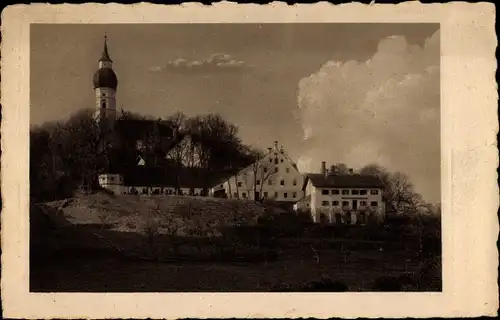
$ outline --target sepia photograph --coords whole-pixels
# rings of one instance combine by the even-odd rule
[[[419,23],[221,24],[157,24],[79,25],[33,24],[30,31],[30,290],[35,292],[240,291],[253,292],[344,291],[441,291],[440,94],[440,46],[439,23]]]
[[[170,5],[137,4],[15,5],[1,11],[1,187],[1,269],[2,316],[15,319],[114,318],[407,318],[492,316],[498,311],[498,171],[498,92],[495,79],[497,38],[494,29],[494,7],[484,3],[424,4],[412,1],[395,5],[348,3],[341,5],[322,3],[292,6],[279,2],[263,5],[229,3]]]

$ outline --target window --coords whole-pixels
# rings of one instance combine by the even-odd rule
[[[148,189],[147,188],[143,188],[143,189],[142,193],[145,194],[149,193],[148,192]]]
[[[237,184],[239,188],[240,187],[242,186],[242,182],[238,182]]]
[[[378,202],[376,201],[371,201],[370,204],[372,206],[378,206]]]
[[[268,185],[271,185],[269,186],[273,185],[273,183],[272,179],[269,179],[268,181]]]
[[[342,195],[349,195],[349,190],[342,190]]]
[[[269,159],[269,162],[272,163],[272,159]]]
[[[264,167],[263,170],[264,173],[267,173],[268,170],[267,167]]]
[[[337,189],[333,189],[332,191],[332,195],[339,195],[339,190]]]
[[[287,198],[287,193],[284,193],[284,198]]]
[[[322,195],[328,195],[329,194],[329,190],[327,189],[322,189]]]
[[[349,206],[349,201],[342,201],[342,206],[344,207]]]
[[[278,164],[278,158],[275,158],[275,159],[274,163],[277,164]]]
[[[359,195],[359,190],[351,190],[351,194],[354,195]]]
[[[334,206],[338,206],[339,205],[339,201],[333,201],[332,204]]]
[[[293,192],[292,195],[293,198],[296,198],[297,197],[297,193],[295,192]]]
[[[233,194],[234,198],[237,198],[238,196],[238,194],[236,192]]]
[[[282,163],[285,161],[282,159],[279,161]]]
[[[365,201],[360,201],[360,206],[366,206],[367,204],[367,202]]]
[[[275,198],[278,198],[278,192],[275,192],[274,196],[275,194]]]
[[[378,195],[378,190],[376,189],[374,189],[370,191],[370,194],[373,195]]]
[[[360,195],[367,195],[367,190],[360,190]]]
[[[287,167],[286,169],[286,173],[289,173],[290,171],[291,170]]]
[[[102,108],[105,109],[106,107],[106,103],[104,100],[102,103]]]
[[[276,167],[274,171],[275,171],[276,174],[278,171],[278,167]]]
[[[293,181],[293,185],[296,186],[297,185],[297,181],[295,178]]]
[[[260,185],[260,180],[257,180],[256,183],[256,185]]]
[[[242,194],[243,199],[244,198],[246,198],[246,193],[244,191]]]
[[[281,179],[280,184],[282,186],[284,186],[284,182],[285,183],[283,179]]]
[[[264,198],[267,198],[268,196],[268,192],[264,192]]]
[[[329,206],[329,201],[322,201],[322,206]]]

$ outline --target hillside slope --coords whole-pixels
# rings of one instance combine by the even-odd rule
[[[128,195],[122,196],[114,196],[103,193],[87,195],[80,195],[74,198],[63,201],[44,203],[56,217],[61,215],[73,225],[107,225],[108,230],[124,232],[142,232],[149,227],[156,226],[159,233],[172,233],[174,228],[177,235],[182,235],[192,233],[193,229],[201,236],[211,233],[221,227],[242,224],[255,224],[258,217],[266,213],[280,211],[276,207],[260,204],[250,201],[204,197],[172,196],[161,197]]]

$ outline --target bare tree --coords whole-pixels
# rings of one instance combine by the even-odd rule
[[[87,186],[91,189],[97,189],[99,185],[97,178],[99,173],[108,171],[111,161],[110,157],[112,149],[116,143],[116,137],[112,131],[103,129],[94,119],[92,110],[82,110],[71,117],[64,126],[64,131],[62,132],[64,144],[62,148],[66,157],[64,162],[71,163],[74,174],[83,180],[83,184]]]
[[[257,151],[255,151],[255,158],[258,159],[245,169],[242,171],[243,173],[246,190],[250,196],[252,192],[254,195],[254,201],[258,202],[262,202],[264,199],[263,193],[265,184],[276,174],[275,170],[277,167],[276,163],[272,157],[266,157]]]
[[[379,177],[384,186],[384,199],[388,207],[388,211],[400,214],[404,214],[417,212],[425,203],[420,195],[414,190],[414,186],[407,175],[400,172],[390,173],[387,169],[375,164],[371,164],[364,167],[360,170],[361,174],[373,175]]]

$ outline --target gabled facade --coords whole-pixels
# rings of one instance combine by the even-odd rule
[[[382,182],[378,177],[369,175],[362,175],[354,173],[350,170],[349,174],[341,174],[336,172],[335,167],[328,173],[323,162],[322,169],[322,173],[312,174],[307,174],[303,186],[305,197],[309,203],[309,209],[314,222],[321,222],[335,224],[363,224],[371,217],[381,218],[385,211],[385,206],[383,202],[383,194],[384,186]],[[304,203],[297,203],[296,208],[304,208]]]
[[[267,154],[259,160],[235,174],[224,179],[219,183],[211,188],[211,195],[230,198],[257,200],[270,200],[293,203],[304,197],[302,187],[304,180],[303,175],[299,172],[296,164],[288,155],[282,147],[278,148],[278,143],[276,140],[273,147],[268,149]]]

